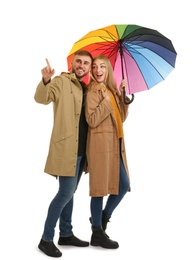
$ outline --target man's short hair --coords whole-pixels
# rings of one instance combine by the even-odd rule
[[[91,59],[92,62],[93,58],[93,57],[90,52],[89,52],[85,50],[78,50],[74,53],[74,57],[76,55],[85,56],[89,56]]]

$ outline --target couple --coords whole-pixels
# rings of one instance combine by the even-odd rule
[[[89,194],[91,198],[90,208],[91,214],[90,220],[92,232],[90,244],[93,246],[99,246],[105,248],[115,249],[119,247],[118,242],[111,240],[105,231],[114,210],[128,191],[130,191],[130,185],[124,141],[123,123],[127,117],[128,111],[128,105],[124,104],[123,97],[123,87],[126,85],[124,79],[121,83],[119,92],[114,79],[112,66],[108,58],[102,55],[93,58],[91,54],[84,50],[80,50],[75,53],[72,61],[70,73],[64,73],[51,79],[55,72],[51,67],[47,59],[47,66],[42,69],[42,79],[37,87],[34,98],[36,102],[47,105],[53,101],[54,117],[54,121],[50,144],[49,151],[44,171],[58,179],[59,185],[59,189],[49,206],[42,236],[38,248],[48,256],[57,257],[63,256],[61,252],[55,245],[53,241],[57,222],[59,219],[59,237],[58,244],[84,247],[89,246],[89,242],[81,240],[73,234],[71,221],[73,206],[73,196],[76,190],[83,171],[89,172]],[[91,72],[91,76],[88,86],[84,85],[83,78]],[[103,209],[103,197],[109,195],[105,206]]]

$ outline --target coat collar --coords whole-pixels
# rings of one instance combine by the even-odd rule
[[[102,89],[105,85],[103,83],[99,83],[95,81],[94,80],[91,84],[91,89],[92,87],[93,92],[97,92],[101,90],[101,87]],[[115,91],[116,90],[112,91],[115,96],[119,96],[118,91],[119,90]]]
[[[78,80],[75,73],[63,72],[60,74],[63,75],[73,82],[78,82],[82,87],[83,85],[86,86],[86,85],[83,81],[81,82]]]

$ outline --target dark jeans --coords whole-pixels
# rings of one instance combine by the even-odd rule
[[[115,208],[116,208],[130,188],[130,184],[129,179],[125,170],[125,168],[123,164],[122,158],[120,156],[120,175],[119,194],[117,195],[109,195],[104,209],[104,214],[109,217],[111,217],[112,214]],[[100,227],[102,224],[102,217],[103,201],[103,197],[92,197],[91,200],[91,210],[92,222],[92,226],[96,227]]]
[[[74,177],[59,176],[59,188],[58,192],[54,198],[51,202],[48,209],[48,212],[44,227],[42,238],[45,241],[53,241],[53,238],[55,234],[55,229],[58,219],[60,219],[59,224],[60,232],[60,236],[65,237],[70,236],[73,234],[71,220],[72,220],[73,200],[74,193],[76,190],[83,171],[83,170],[85,159],[85,158],[81,156],[77,158],[76,173]]]

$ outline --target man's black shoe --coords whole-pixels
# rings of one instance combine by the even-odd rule
[[[47,255],[51,257],[61,257],[62,255],[62,254],[59,250],[54,244],[52,241],[50,242],[45,241],[41,239],[40,244],[39,242],[38,248]]]
[[[80,247],[85,247],[89,246],[89,242],[84,241],[77,238],[76,236],[72,235],[73,236],[65,237],[59,237],[58,244],[61,245],[68,245]]]

